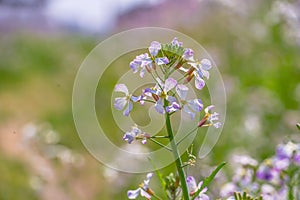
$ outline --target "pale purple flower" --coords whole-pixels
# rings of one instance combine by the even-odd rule
[[[193,55],[194,57],[194,51],[193,50],[189,48],[185,48],[184,51],[183,55],[182,56],[183,59],[189,61],[193,61],[194,60]]]
[[[251,157],[247,155],[234,155],[233,158],[233,162],[237,163],[244,166],[249,166],[256,167],[258,164],[258,162],[254,159]]]
[[[274,169],[282,171],[283,170],[289,169],[288,168],[291,162],[291,160],[287,158],[282,159],[278,159],[276,156],[273,160]]]
[[[183,43],[178,41],[177,37],[175,37],[171,42],[171,43],[173,46],[182,47],[183,45]]]
[[[227,197],[232,196],[235,194],[233,193],[239,191],[239,189],[236,185],[236,184],[229,182],[231,183],[227,183],[221,187],[220,196],[224,198]]]
[[[123,139],[124,140],[128,142],[128,144],[131,144],[134,140],[139,139],[141,139],[142,144],[146,144],[147,140],[148,134],[145,133],[136,126],[133,126],[130,131],[128,131],[124,134]]]
[[[264,181],[267,181],[274,184],[279,184],[280,182],[280,171],[276,170],[274,167],[273,159],[266,159],[259,167],[257,170],[256,175],[257,179]]]
[[[140,77],[142,77],[143,79],[147,66],[150,69],[152,69],[152,60],[147,53],[143,53],[145,54],[138,55],[134,60],[130,62],[130,67],[133,71],[133,73],[138,73],[136,72],[140,71]]]
[[[288,142],[287,144],[279,144],[277,147],[276,152],[276,156],[280,159],[287,159],[285,158],[291,159],[296,151],[297,151],[299,147],[298,146],[298,145],[292,142]]]
[[[235,169],[235,174],[232,179],[234,183],[235,182],[239,182],[241,186],[246,187],[251,185],[253,174],[254,176],[254,170],[250,168],[240,167],[239,167]]]
[[[161,44],[159,42],[155,41],[151,42],[151,43],[148,49],[149,49],[149,51],[150,55],[155,56],[158,54],[159,50],[161,50]]]
[[[287,187],[283,187],[279,189],[278,188],[274,188],[272,185],[268,184],[263,184],[261,187],[261,193],[264,200],[278,200],[287,199],[288,195],[288,191]]]
[[[206,126],[214,126],[216,128],[220,128],[222,125],[222,123],[218,121],[219,119],[219,113],[215,112],[211,113],[210,111],[214,108],[214,105],[209,105],[211,106],[207,106],[204,111],[205,111],[205,117],[200,121],[198,125],[199,127]]]
[[[114,105],[114,107],[118,110],[123,110],[123,115],[128,116],[131,111],[133,107],[133,106],[132,102],[136,102],[139,101],[141,97],[137,97],[130,94],[129,94],[127,86],[124,84],[117,84],[114,89],[115,92],[120,92],[125,94],[125,96],[123,97],[119,97],[115,98]],[[127,104],[127,108],[126,106]]]
[[[177,81],[174,79],[170,77],[167,79],[166,80],[164,84],[160,79],[157,79],[158,83],[153,89],[148,88],[144,90],[146,95],[153,94],[157,96],[158,98],[155,104],[155,108],[158,113],[163,114],[165,113],[164,103],[164,99],[168,100],[171,103],[173,103],[177,100],[173,97],[168,95],[168,92],[174,88],[177,84]]]
[[[193,176],[188,176],[186,180],[188,189],[190,196],[193,196],[201,187],[203,183],[203,181],[199,182],[198,186],[196,182],[196,181]],[[205,188],[207,187],[203,188],[199,194],[195,199],[196,200],[208,200],[210,199],[208,195],[204,194],[207,192],[207,188]]]
[[[171,106],[168,107],[168,110],[172,110],[173,111],[183,108],[183,112],[184,111],[192,118],[190,119],[194,119],[197,112],[200,112],[203,108],[203,104],[201,100],[200,99],[186,100],[186,99],[188,92],[188,87],[182,84],[178,84],[176,87],[176,92],[178,95],[180,99],[180,101],[182,105],[181,107],[176,103],[172,103]]]
[[[168,64],[169,62],[168,58],[166,57],[159,57],[161,58],[156,58],[155,61],[156,64],[159,65]]]
[[[209,79],[209,71],[207,71],[211,69],[212,65],[209,59],[202,59],[200,62],[196,61],[192,61],[187,63],[192,66],[195,70],[194,69],[193,73],[195,77],[195,87],[200,90],[205,86],[205,83],[204,78]],[[182,68],[181,68],[181,70],[186,70]]]
[[[150,179],[152,178],[153,174],[154,173],[148,173],[147,176],[146,180],[144,180],[142,184],[141,183],[140,187],[135,190],[129,190],[127,193],[127,195],[129,199],[136,199],[140,194],[143,198],[144,197],[148,199],[152,199],[151,198],[152,195],[148,193],[150,191],[149,187]]]
[[[300,166],[300,146],[298,143],[298,149],[295,154],[293,160],[295,163],[296,164]]]

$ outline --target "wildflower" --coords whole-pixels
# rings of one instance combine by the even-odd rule
[[[261,187],[261,191],[263,199],[266,200],[277,200],[286,199],[283,197],[287,197],[287,188],[285,187],[278,189],[275,188],[269,184],[263,184]]]
[[[222,124],[221,122],[216,122],[214,121],[219,120],[219,113],[215,112],[214,113],[210,113],[210,110],[214,108],[214,105],[211,105],[205,108],[205,115],[203,119],[198,123],[198,127],[209,126],[214,126],[215,128],[219,128],[223,125]]]
[[[119,97],[115,98],[114,105],[114,107],[118,110],[122,110],[124,109],[123,114],[123,115],[128,116],[131,111],[133,107],[132,101],[133,102],[137,102],[143,99],[143,97],[142,96],[136,97],[138,96],[134,96],[130,94],[129,94],[127,86],[124,84],[117,84],[115,87],[114,91],[117,92],[121,92],[125,94],[125,96],[123,97]],[[123,108],[127,105],[126,109],[125,109]]]
[[[176,109],[181,109],[182,106],[183,108],[183,109],[186,113],[190,115],[191,119],[194,119],[196,114],[194,113],[199,112],[203,109],[203,104],[201,100],[200,99],[186,100],[187,95],[188,91],[188,87],[182,84],[180,84],[176,86],[176,92],[178,95],[180,99],[180,101],[182,105],[181,107],[177,104],[175,103],[171,103],[173,104],[166,109],[169,110],[176,111]]]
[[[238,188],[234,183],[230,182],[231,183],[226,183],[226,184],[222,186],[220,194],[220,196],[224,198],[224,197],[233,196],[234,194],[234,192],[238,191]]]
[[[282,168],[283,169],[287,169],[289,165],[289,164],[294,163],[298,165],[300,165],[300,144],[296,144],[292,142],[288,142],[287,144],[280,144],[277,146],[276,153],[276,159],[278,164],[281,164]],[[286,166],[283,166],[284,165]]]
[[[188,81],[193,77],[191,76],[195,76],[195,87],[200,90],[205,86],[205,83],[204,78],[209,79],[209,71],[207,70],[210,70],[212,66],[210,60],[206,59],[202,59],[200,62],[196,61],[192,62],[189,62],[187,63],[193,67],[193,72],[190,76],[192,77],[188,77],[187,80]]]
[[[187,180],[187,184],[190,196],[193,196],[201,187],[203,183],[203,181],[199,182],[198,186],[193,176],[188,176],[186,182]],[[205,193],[207,190],[206,186],[199,194],[195,199],[196,200],[208,200],[210,199]]]
[[[131,199],[136,199],[140,194],[143,198],[144,197],[148,199],[151,199],[151,197],[154,193],[153,192],[149,187],[149,183],[151,178],[153,175],[153,173],[148,173],[147,175],[147,179],[143,181],[142,185],[141,183],[138,189],[134,190],[129,190],[127,193],[128,198]]]
[[[151,58],[149,57],[148,53],[143,53],[145,54],[138,55],[134,60],[130,62],[130,67],[133,71],[133,73],[137,73],[139,70],[140,68],[140,77],[142,77],[143,78],[147,67],[149,71],[151,68],[152,70],[152,62],[153,62]]]
[[[161,58],[156,58],[155,61],[156,64],[159,65],[168,64],[169,62],[168,58],[166,57],[159,57]]]
[[[258,162],[254,159],[251,157],[247,155],[234,155],[233,157],[233,161],[236,163],[240,164],[244,166],[248,166],[255,167],[258,165]]]
[[[276,156],[280,159],[284,159],[286,158],[291,159],[296,151],[297,151],[298,147],[298,145],[292,142],[288,142],[287,144],[279,144],[277,147],[276,152]]]
[[[176,98],[172,96],[169,96],[168,93],[171,90],[177,85],[177,81],[174,79],[170,77],[164,83],[159,79],[157,79],[158,83],[153,89],[149,88],[145,89],[145,93],[148,97],[151,94],[154,98],[156,100],[155,107],[156,111],[161,114],[163,114],[165,113],[164,104],[163,100],[166,99],[170,102],[172,103],[176,102]]]
[[[149,48],[148,48],[150,55],[155,56],[158,54],[159,50],[161,50],[161,44],[159,42],[155,41],[151,42],[151,43]]]
[[[189,48],[186,48],[185,47],[184,52],[182,56],[183,59],[187,61],[193,61],[194,60],[193,55],[194,57],[194,51],[193,50]]]
[[[124,134],[123,139],[124,140],[128,142],[128,144],[130,144],[135,140],[141,139],[142,144],[146,144],[148,138],[150,138],[150,135],[141,131],[136,125],[132,127],[130,131],[128,131]]]
[[[274,164],[272,159],[266,159],[259,167],[257,170],[256,175],[257,179],[264,181],[273,182],[271,183],[278,184],[280,181],[280,171],[275,170],[273,164]]]
[[[177,37],[175,37],[171,42],[172,45],[176,47],[182,47],[183,45],[183,43],[178,41]]]

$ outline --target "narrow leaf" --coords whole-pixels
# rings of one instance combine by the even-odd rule
[[[211,183],[217,174],[223,167],[226,163],[227,162],[224,162],[222,163],[218,166],[217,167],[209,176],[205,178],[202,185],[201,186],[194,195],[192,199],[193,200],[198,196],[201,191]]]

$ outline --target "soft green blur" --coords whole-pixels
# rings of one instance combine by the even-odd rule
[[[45,34],[30,32],[21,32],[10,34],[3,34],[0,38],[0,192],[0,200],[37,199],[50,199],[54,198],[67,199],[126,199],[126,191],[137,187],[145,175],[116,174],[108,170],[94,159],[85,149],[76,132],[72,116],[72,89],[75,76],[80,64],[90,51],[103,39],[89,36],[63,33]],[[290,140],[300,141],[295,124],[300,121],[300,42],[287,33],[289,24],[283,19],[271,23],[267,16],[271,9],[272,1],[265,1],[246,14],[241,14],[230,8],[215,4],[209,5],[199,19],[194,19],[185,23],[193,23],[189,28],[175,27],[174,28],[192,37],[204,47],[215,60],[224,79],[228,102],[226,122],[220,139],[208,158],[198,161],[196,165],[204,165],[191,170],[199,179],[207,173],[206,166],[214,166],[224,161],[229,162],[223,171],[230,175],[230,156],[235,153],[246,153],[261,161],[274,152],[276,144]],[[117,59],[105,73],[109,78],[101,81],[101,87],[97,90],[96,104],[99,120],[105,131],[110,133],[109,138],[118,145],[123,144],[121,131],[115,126],[110,110],[111,92],[121,74],[128,70],[129,63],[138,52],[134,52]],[[57,132],[60,138],[57,143],[39,138],[35,139],[28,147],[24,143],[24,126],[29,123],[42,127],[40,132],[53,130]],[[75,156],[66,161],[64,151],[63,157],[47,158],[44,153],[55,143],[59,148],[71,150]],[[141,120],[142,113],[134,113],[134,117],[144,124],[149,120],[147,116]],[[162,193],[156,178],[153,185],[158,189],[157,193]],[[162,171],[165,175],[175,168],[170,166]],[[195,143],[196,147],[200,144],[203,136],[199,135]]]

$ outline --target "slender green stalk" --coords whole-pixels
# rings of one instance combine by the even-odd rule
[[[152,138],[149,138],[149,140],[164,148],[169,151],[172,151],[172,149],[164,145]]]
[[[174,158],[175,158],[175,162],[178,173],[180,180],[184,200],[190,200],[186,181],[186,177],[184,171],[182,167],[182,161],[177,147],[176,142],[174,139],[174,135],[172,129],[169,112],[168,114],[167,111],[165,115],[166,119],[166,126],[169,138],[171,145],[172,150]],[[167,100],[165,100],[164,102],[165,108],[167,105]]]
[[[199,128],[197,127],[196,127],[193,129],[182,138],[177,142],[177,146],[178,145],[183,141],[190,135],[193,133],[195,133],[193,132]]]

